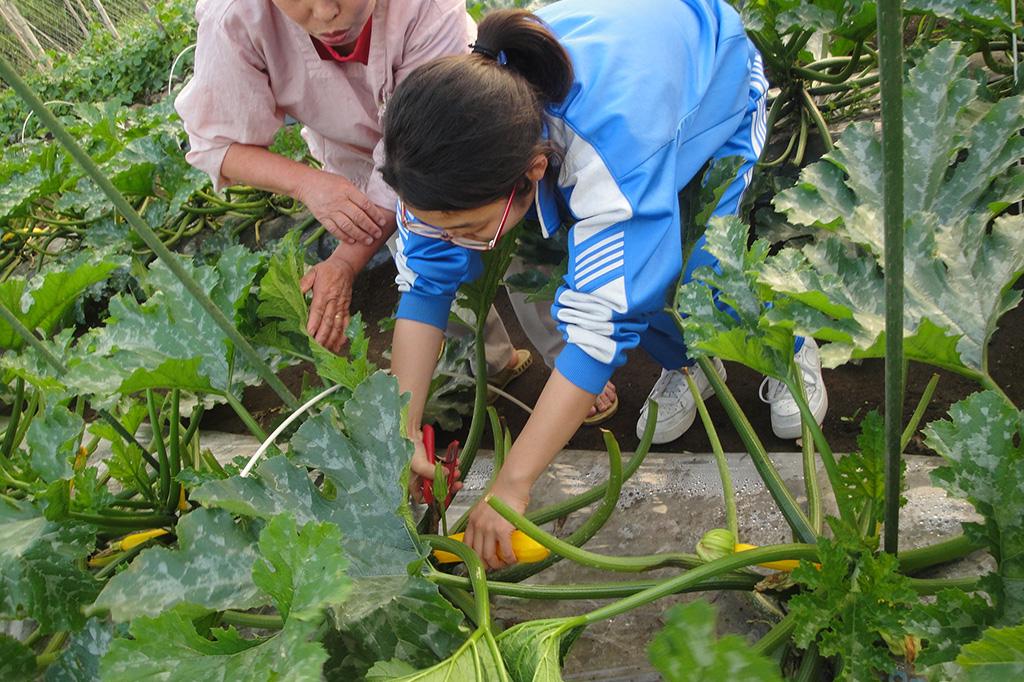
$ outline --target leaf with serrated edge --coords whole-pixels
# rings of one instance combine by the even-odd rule
[[[27,682],[36,678],[36,659],[34,651],[15,639],[5,634],[0,634],[0,678],[7,682]]]
[[[128,264],[128,257],[107,255],[94,252],[82,252],[66,263],[56,264],[28,282],[22,279],[12,278],[0,283],[0,301],[30,330],[42,329],[44,336],[49,336],[54,330],[54,326],[87,288],[109,276],[111,272]],[[23,340],[6,321],[0,320],[0,349],[20,349],[25,345]]]
[[[61,405],[52,405],[46,407],[43,415],[32,420],[26,435],[33,470],[47,483],[73,477],[72,461],[76,454],[76,446],[85,424],[82,418]]]
[[[144,550],[127,569],[111,578],[97,599],[93,608],[109,610],[115,621],[126,621],[141,616],[153,617],[176,606],[192,616],[213,610],[253,608],[268,603],[252,580],[253,567],[258,557],[254,533],[238,525],[229,513],[214,509],[197,509],[184,516],[177,524],[178,549],[155,547]]]
[[[85,628],[72,634],[68,645],[55,662],[45,670],[45,682],[99,682],[99,672],[100,660],[107,651],[113,639],[113,626],[96,618],[91,618],[86,624]]]
[[[1024,674],[1024,624],[1003,628],[990,628],[985,630],[980,640],[964,646],[955,662],[964,669],[963,679],[969,682],[1000,682],[1022,678]]]
[[[91,602],[99,591],[100,584],[88,573],[77,566],[92,551],[95,541],[95,531],[92,527],[68,522],[58,524],[49,522],[27,503],[0,503],[0,617],[11,619],[32,618],[38,621],[44,633],[62,630],[76,630],[86,622],[80,607]]]
[[[419,576],[354,578],[352,593],[346,602],[332,611],[335,630],[329,633],[325,642],[331,657],[325,667],[325,676],[330,680],[344,681],[361,678],[374,663],[399,657],[414,670],[450,656],[465,640],[467,632],[462,625],[464,615],[441,596],[436,585]]]
[[[651,662],[667,682],[781,682],[775,663],[769,659],[753,652],[747,642],[738,636],[730,635],[716,639],[714,633],[716,617],[715,609],[703,600],[675,606],[665,613],[666,626],[653,638],[648,650]]]
[[[379,372],[359,385],[340,416],[332,406],[306,421],[292,437],[289,458],[273,457],[264,461],[253,477],[235,477],[205,484],[192,492],[192,498],[205,505],[225,508],[237,514],[266,518],[283,513],[292,513],[300,525],[310,521],[331,521],[346,531],[342,542],[351,563],[350,576],[407,575],[406,566],[421,557],[421,551],[398,511],[405,503],[403,480],[412,455],[412,443],[404,437],[401,425],[403,401],[394,378]],[[338,490],[334,499],[327,499],[306,475],[306,466],[321,470]]]
[[[108,307],[110,318],[106,326],[83,336],[69,365],[67,382],[83,392],[97,396],[102,407],[110,405],[112,392],[130,393],[148,388],[179,388],[195,393],[224,392],[238,389],[240,380],[251,381],[243,358],[235,357],[233,368],[229,361],[229,340],[211,317],[162,262],[156,261],[141,280],[150,297],[141,305],[132,297],[121,295],[111,298]],[[197,266],[184,258],[180,263],[230,319],[234,319],[236,310],[247,293],[261,258],[236,245],[221,256],[237,262],[215,266]]]
[[[115,639],[101,662],[101,678],[106,682],[132,682],[147,680],[191,682],[195,680],[230,680],[234,682],[265,682],[270,679],[282,682],[319,682],[326,653],[319,643],[308,641],[316,628],[315,624],[299,621],[289,621],[279,634],[262,640],[243,639],[235,628],[212,630],[212,639],[199,635],[190,621],[179,613],[169,612],[155,619],[139,618],[132,622],[130,633],[133,639]]]
[[[463,682],[511,682],[511,678],[505,666],[493,637],[488,629],[482,628],[475,631],[451,657],[426,669],[410,672],[407,665],[395,665],[393,661],[379,663],[369,670],[366,676],[366,682],[452,682],[456,680]]]
[[[1024,138],[1010,132],[1024,127],[1024,98],[1015,95],[990,104],[977,97],[978,84],[964,76],[967,62],[953,42],[936,45],[910,72],[904,94],[904,136],[908,157],[904,178],[906,270],[904,300],[904,332],[907,358],[953,369],[987,372],[987,345],[1000,316],[1018,304],[1022,295],[1011,287],[1024,271],[1024,216],[994,216],[1006,206],[1005,202],[990,203],[993,189],[1003,183],[1024,153]],[[796,223],[818,227],[834,234],[802,248],[802,255],[784,251],[761,271],[760,281],[835,320],[832,327],[847,336],[822,353],[829,365],[854,357],[879,357],[884,351],[883,246],[881,180],[882,157],[878,131],[870,123],[857,123],[845,130],[835,150],[803,171],[798,185],[777,195],[774,205]],[[812,333],[831,324],[804,314],[797,317],[797,333]]]
[[[992,623],[995,616],[994,610],[983,597],[954,589],[946,589],[938,594],[934,603],[920,603],[915,605],[907,620],[908,632],[923,639],[923,647],[915,662],[918,667],[922,668],[946,663],[955,659],[963,643],[980,638],[983,630]]]
[[[713,218],[706,231],[706,250],[717,258],[718,268],[700,267],[693,274],[693,281],[679,286],[674,305],[683,318],[682,326],[687,347],[718,357],[739,362],[764,374],[782,379],[788,375],[793,356],[794,340],[791,324],[777,324],[767,314],[774,297],[771,291],[757,283],[756,274],[767,254],[768,244],[760,239],[747,249],[747,226],[735,216]],[[721,309],[725,304],[731,308],[731,313]]]
[[[524,622],[504,631],[496,639],[500,651],[511,676],[517,682],[562,682],[561,670],[564,659],[573,643],[585,627],[579,623],[579,618],[558,618]]]
[[[259,545],[261,557],[252,568],[252,580],[257,586],[272,597],[281,615],[288,620],[319,621],[324,607],[340,605],[350,593],[351,581],[344,573],[348,563],[341,548],[341,533],[337,526],[327,523],[308,522],[299,530],[291,516],[284,515],[273,518],[260,533]]]
[[[983,391],[955,404],[949,410],[950,419],[930,423],[924,430],[926,444],[946,460],[946,466],[934,470],[932,477],[937,484],[958,497],[966,497],[983,517],[990,550],[999,564],[998,576],[1002,584],[1001,594],[995,595],[1001,614],[1002,623],[1012,624],[1024,620],[1024,441],[1024,415],[1011,407],[993,391]]]
[[[882,635],[900,639],[904,633],[903,620],[917,597],[906,579],[897,572],[897,560],[893,555],[884,553],[877,556],[863,547],[854,548],[823,538],[818,541],[820,567],[803,560],[791,577],[809,589],[793,597],[790,610],[797,622],[794,639],[802,649],[816,641],[824,656],[841,656],[843,660],[842,680],[874,679],[872,670],[886,672],[894,670],[894,661]],[[835,523],[832,528],[837,533],[844,530]]]

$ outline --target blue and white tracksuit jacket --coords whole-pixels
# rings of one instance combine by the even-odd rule
[[[540,181],[533,210],[546,237],[569,221],[569,270],[551,308],[567,343],[555,366],[575,386],[598,394],[630,349],[641,346],[667,369],[689,364],[681,335],[663,309],[669,287],[675,286],[683,267],[678,194],[709,159],[739,155],[747,159],[714,214],[734,214],[764,142],[766,83],[759,54],[748,40],[738,14],[723,0],[562,0],[537,11],[558,38],[574,64],[574,83],[566,100],[546,111],[546,135],[565,153],[556,181]],[[445,328],[458,285],[481,275],[482,267],[479,253],[408,232],[399,226],[397,281],[402,295],[397,316]],[[686,265],[686,280],[697,266],[716,264],[700,242]],[[567,207],[572,216],[560,215],[559,206]]]

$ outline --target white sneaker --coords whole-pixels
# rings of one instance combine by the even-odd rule
[[[799,409],[790,392],[782,382],[765,376],[760,388],[760,399],[770,405],[770,410],[772,430],[777,437],[784,439],[793,439],[800,438],[802,434],[802,423]],[[805,337],[803,345],[794,358],[802,373],[808,405],[819,426],[825,417],[828,407],[827,391],[823,381],[818,346],[813,338]]]
[[[649,398],[658,404],[658,415],[652,443],[661,444],[670,442],[682,436],[694,422],[697,410],[695,401],[690,391],[684,375],[680,370],[663,370],[660,377],[650,392]],[[703,399],[710,397],[714,392],[705,374],[698,365],[693,365],[689,370]],[[646,401],[636,426],[637,437],[642,439],[647,420],[647,406]],[[713,363],[718,374],[722,380],[726,381],[726,371],[720,359],[712,358]]]

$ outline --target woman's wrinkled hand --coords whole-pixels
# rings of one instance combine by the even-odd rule
[[[383,236],[388,219],[386,212],[377,206],[362,192],[344,177],[321,170],[313,176],[297,191],[297,198],[304,204],[327,231],[344,243],[353,244],[360,242],[369,245]]]
[[[487,497],[492,495],[497,497],[521,514],[525,512],[529,502],[529,491],[503,487],[496,483],[488,494],[479,500],[470,513],[469,520],[463,541],[479,555],[489,570],[496,570],[513,564],[517,561],[512,545],[511,535],[515,527],[505,519],[486,502]]]
[[[339,352],[345,341],[345,334],[350,318],[350,306],[355,273],[351,265],[345,261],[331,257],[319,263],[308,271],[300,281],[300,289],[304,295],[312,289],[312,296],[307,331],[321,346],[335,353]]]

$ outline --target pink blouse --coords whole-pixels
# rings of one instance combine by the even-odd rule
[[[373,14],[368,63],[322,61],[307,33],[278,10],[270,0],[199,0],[196,9],[198,32],[194,76],[174,101],[192,146],[185,159],[210,175],[218,191],[228,183],[219,171],[228,147],[233,143],[269,147],[288,114],[303,124],[302,134],[312,154],[330,172],[340,174],[362,189],[375,204],[393,211],[396,197],[378,172],[383,160],[381,121],[386,103],[397,84],[414,68],[439,56],[467,52],[477,30],[466,10],[465,0],[377,0]]]

